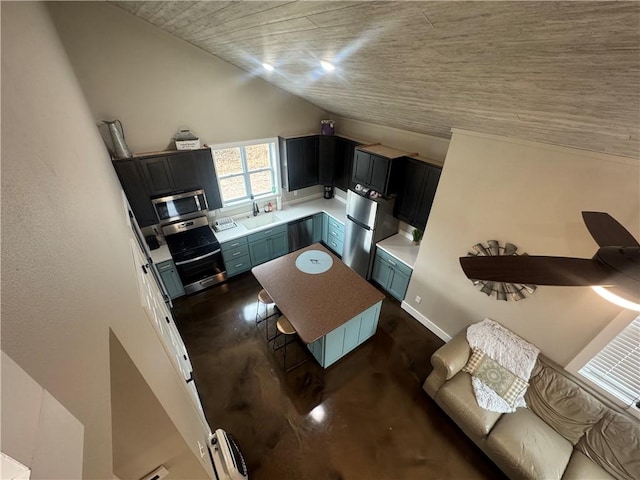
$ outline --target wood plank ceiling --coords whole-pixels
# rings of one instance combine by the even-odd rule
[[[156,26],[334,114],[410,131],[449,137],[451,127],[498,134],[626,156],[640,159],[640,2],[350,2],[326,1],[142,2],[117,1],[113,3]],[[329,75],[318,66],[321,59],[331,60],[338,68]],[[272,64],[276,69],[269,73],[262,68],[263,61]]]

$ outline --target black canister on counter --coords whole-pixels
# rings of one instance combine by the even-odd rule
[[[160,246],[159,242],[156,236],[154,235],[150,235],[145,237],[145,240],[150,250],[154,250],[159,248]]]
[[[329,199],[333,198],[334,194],[334,187],[332,186],[324,186],[324,197],[325,199]]]

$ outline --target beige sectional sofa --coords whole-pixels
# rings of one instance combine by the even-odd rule
[[[504,414],[487,411],[478,406],[472,390],[470,375],[461,371],[472,354],[464,331],[434,353],[431,359],[433,370],[422,387],[471,439],[512,479],[576,480],[599,479],[640,479],[640,421],[600,398],[561,368],[543,358],[539,358],[533,370],[525,398],[529,408],[519,408],[513,413]]]

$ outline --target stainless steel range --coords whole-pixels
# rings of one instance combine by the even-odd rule
[[[186,293],[190,294],[224,281],[227,277],[219,243],[208,223],[207,208],[203,190],[184,192],[153,200],[156,210],[170,212],[163,215],[158,215],[160,221],[165,222],[162,228],[165,239]],[[177,198],[184,204],[178,208],[170,205],[175,204]],[[165,223],[170,219],[172,223]]]
[[[204,216],[186,221],[170,224],[163,227],[163,232],[177,270],[187,294],[193,293],[208,287],[224,281],[227,277],[219,243],[208,223],[208,218]]]

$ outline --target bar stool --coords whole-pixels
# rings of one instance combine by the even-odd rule
[[[275,303],[266,291],[267,290],[261,289],[257,296],[256,318],[255,321],[256,325],[266,320],[275,314]],[[273,305],[274,309],[273,313],[269,314],[269,305]],[[264,305],[264,316],[259,312]]]
[[[261,322],[265,321],[265,336],[268,343],[277,336],[277,330],[273,336],[269,336],[269,320],[280,313],[272,298],[268,294],[263,288],[258,294],[255,323],[257,327]],[[260,313],[262,308],[264,308],[264,315]],[[272,313],[269,312],[269,307],[272,306]]]
[[[283,349],[283,364],[282,368],[285,373],[290,371],[308,361],[308,357],[292,366],[287,367],[287,345],[295,342],[297,333],[295,329],[287,318],[282,314],[277,320],[276,324],[277,332],[275,337],[273,338],[274,342],[273,347],[274,351],[281,349]],[[276,346],[278,336],[284,336],[284,341],[282,345]]]

